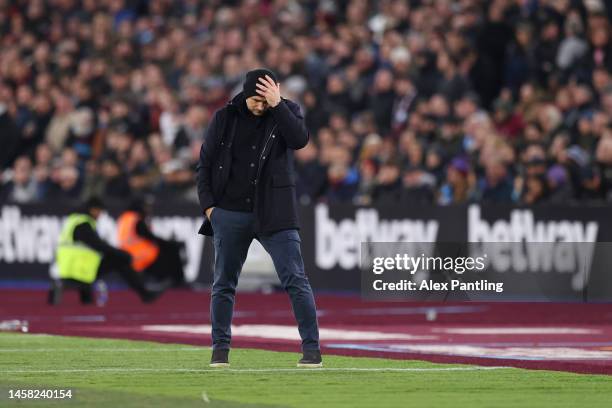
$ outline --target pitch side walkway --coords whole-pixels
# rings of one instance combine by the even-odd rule
[[[435,362],[477,364],[485,366],[506,366],[591,373],[612,374],[612,304],[475,304],[364,303],[356,296],[317,295],[323,352],[329,354],[424,360]],[[56,307],[46,306],[44,291],[0,290],[0,321],[11,319],[28,320],[30,333],[39,333],[147,340],[209,346],[209,293],[180,290],[169,292],[153,305],[142,305],[134,294],[123,291],[111,291],[109,303],[103,308],[79,305],[75,293],[67,293],[63,305]],[[268,295],[241,293],[238,297],[233,330],[235,347],[250,347],[283,351],[299,351],[299,338],[290,311],[289,299],[283,294]]]

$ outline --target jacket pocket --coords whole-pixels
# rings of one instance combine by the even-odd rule
[[[267,193],[267,203],[265,211],[267,221],[263,224],[270,230],[284,227],[288,225],[292,225],[296,223],[296,217],[295,180],[290,174],[284,173],[272,174],[272,186]]]
[[[286,187],[295,186],[295,181],[293,177],[291,175],[287,174],[274,174],[272,177],[272,186],[275,187]]]

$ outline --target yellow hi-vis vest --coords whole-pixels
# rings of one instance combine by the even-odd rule
[[[74,231],[77,226],[87,222],[95,231],[96,225],[95,220],[90,216],[83,214],[71,214],[64,223],[60,236],[56,254],[56,264],[58,268],[60,278],[65,279],[73,279],[81,282],[90,284],[94,282],[96,278],[98,269],[102,258],[100,254],[82,243],[73,241]]]

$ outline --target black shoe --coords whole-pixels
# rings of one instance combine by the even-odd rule
[[[220,368],[221,367],[228,367],[230,366],[228,357],[229,353],[229,349],[216,349],[218,350],[213,350],[210,363],[210,367]]]
[[[148,304],[152,303],[157,300],[157,298],[164,292],[160,290],[154,291],[150,290],[146,290],[141,293],[140,296],[142,302]]]
[[[305,350],[302,357],[297,364],[297,367],[312,368],[322,367],[323,366],[321,354],[319,350]]]

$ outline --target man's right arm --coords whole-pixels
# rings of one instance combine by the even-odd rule
[[[215,204],[212,192],[211,175],[211,168],[216,148],[216,143],[220,131],[219,127],[220,123],[219,116],[220,114],[218,110],[214,115],[206,131],[200,153],[199,161],[197,167],[197,186],[200,205],[203,212],[210,218],[210,213]]]

